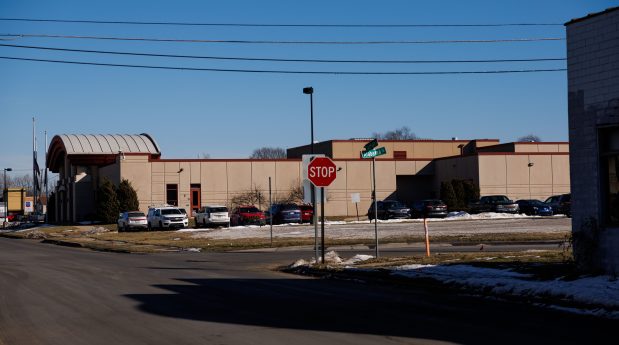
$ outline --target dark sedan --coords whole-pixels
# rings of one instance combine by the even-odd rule
[[[553,216],[553,210],[551,206],[539,200],[531,199],[527,199],[525,200],[518,200],[516,203],[519,205],[520,213],[523,213],[527,215]]]
[[[272,217],[273,224],[296,223],[301,223],[302,221],[301,211],[298,205],[294,204],[273,204],[265,214],[267,223],[269,222],[269,217]]]
[[[423,200],[414,202],[411,211],[412,218],[429,217],[439,217],[443,218],[447,216],[448,212],[447,206],[442,200],[434,199],[429,200]]]
[[[395,219],[410,218],[410,209],[403,204],[397,201],[388,200],[384,201],[377,201],[377,209],[378,219]],[[374,216],[374,206],[373,202],[368,210],[368,219],[372,220],[377,217]]]

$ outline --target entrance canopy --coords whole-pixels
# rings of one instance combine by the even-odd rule
[[[159,157],[161,153],[158,146],[149,134],[138,134],[65,134],[57,135],[53,137],[48,150],[47,161],[47,167],[53,172],[58,172],[60,166],[62,165],[65,158],[70,157],[72,162],[99,165],[112,164],[115,160],[117,155],[126,153],[130,154],[134,153],[149,154],[154,157]]]

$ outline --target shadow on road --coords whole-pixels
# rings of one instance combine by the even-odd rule
[[[179,284],[154,286],[174,293],[126,295],[140,303],[138,308],[144,312],[168,317],[221,323],[304,330],[421,338],[472,344],[520,343],[596,343],[596,336],[610,333],[615,321],[603,320],[519,304],[459,295],[445,291],[430,291],[426,288],[396,288],[341,281],[310,279],[179,279]]]

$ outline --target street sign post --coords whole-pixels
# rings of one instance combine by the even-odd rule
[[[373,140],[364,145],[365,151],[361,151],[361,158],[364,159],[372,158],[373,191],[372,195],[374,207],[375,236],[375,256],[377,259],[379,255],[378,246],[378,237],[377,222],[378,218],[377,211],[376,183],[376,168],[375,164],[377,156],[380,156],[386,154],[386,149],[383,147],[375,148],[379,145],[377,139],[373,139]]]
[[[322,264],[325,264],[324,225],[324,187],[328,186],[335,180],[337,173],[337,168],[334,162],[329,157],[316,157],[308,164],[307,173],[308,178],[316,187],[320,187],[321,197],[321,250]]]

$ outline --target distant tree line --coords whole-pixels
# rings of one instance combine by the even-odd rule
[[[33,196],[33,180],[31,174],[25,174],[17,176],[12,176],[6,175],[6,183],[8,188],[24,188],[27,196]],[[3,173],[0,177],[0,191],[5,189],[4,182],[4,177]]]
[[[283,159],[287,158],[287,154],[285,149],[278,147],[260,147],[262,148],[255,149],[252,153],[249,158],[252,159]]]
[[[418,136],[410,130],[410,128],[406,126],[401,127],[394,130],[383,132],[384,133],[375,132],[371,135],[375,138],[379,140],[411,140],[418,139]]]

